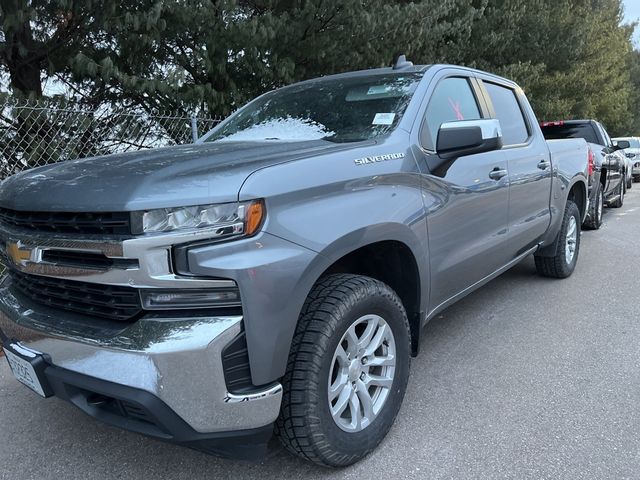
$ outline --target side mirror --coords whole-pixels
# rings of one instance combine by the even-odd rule
[[[495,119],[483,119],[479,120],[467,120],[443,123],[438,132],[436,147],[436,151],[439,157],[445,159],[449,159],[469,155],[501,149],[503,145],[503,141],[501,128],[499,120]]]
[[[617,147],[617,149],[622,150],[630,148],[630,141],[620,140],[613,143]]]

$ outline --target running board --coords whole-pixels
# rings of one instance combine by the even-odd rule
[[[446,308],[474,291],[500,275],[519,263],[528,256],[536,252],[540,246],[540,244],[538,244],[523,253],[504,266],[458,293],[436,307],[432,312],[427,315],[426,319],[427,323],[432,318]]]

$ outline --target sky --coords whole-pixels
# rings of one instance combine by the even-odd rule
[[[640,0],[623,0],[624,7],[625,11],[625,21],[631,22],[640,20]],[[636,29],[634,40],[636,49],[640,49],[640,24]]]

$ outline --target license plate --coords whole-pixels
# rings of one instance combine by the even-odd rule
[[[37,375],[34,367],[30,361],[22,358],[6,348],[3,348],[4,352],[10,367],[16,379],[43,397],[46,397],[43,387]]]

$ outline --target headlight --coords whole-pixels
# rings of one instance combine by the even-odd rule
[[[135,233],[152,233],[169,232],[179,230],[195,230],[203,228],[215,228],[218,236],[237,235],[252,235],[256,233],[262,222],[265,214],[264,204],[262,200],[248,202],[195,206],[158,209],[134,213],[133,221]]]

